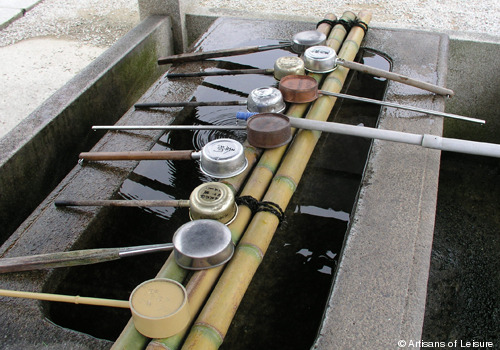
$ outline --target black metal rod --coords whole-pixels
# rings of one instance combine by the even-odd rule
[[[270,75],[274,73],[274,69],[241,69],[239,70],[227,70],[211,71],[195,72],[173,73],[167,73],[166,76],[168,78],[177,78],[192,77],[215,76],[235,75],[246,74],[259,74]]]

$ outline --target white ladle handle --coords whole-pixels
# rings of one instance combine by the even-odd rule
[[[407,110],[433,115],[452,118],[467,121],[485,124],[485,120],[479,119],[447,113],[426,109],[406,105],[402,105],[394,103],[372,99],[356,96],[349,95],[340,93],[336,93],[327,91],[319,90],[318,93],[325,95],[333,96],[341,98],[349,99],[364,102],[371,103],[394,108]]]
[[[375,76],[384,78],[408,85],[409,85],[425,90],[441,95],[450,96],[450,97],[454,95],[454,91],[453,90],[442,87],[429,83],[421,81],[399,74],[376,68],[350,61],[346,61],[337,57],[336,62],[337,64],[350,69],[363,72]]]
[[[358,126],[332,122],[325,122],[307,119],[297,118],[290,118],[290,124],[294,127],[304,129],[355,136],[412,144],[435,149],[447,151],[494,157],[500,158],[500,145],[473,141],[447,138],[427,134],[421,135],[389,130]]]

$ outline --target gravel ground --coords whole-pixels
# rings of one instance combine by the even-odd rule
[[[44,0],[24,16],[1,31],[0,40],[0,76],[2,80],[0,87],[0,137],[6,134],[62,86],[131,29],[139,23],[138,5],[136,0]]]
[[[241,5],[241,1],[227,0],[200,0],[196,5],[205,8],[208,12],[219,13],[225,13],[237,15],[246,12],[257,12],[275,16],[285,15],[296,16],[305,16],[315,18],[320,18],[327,12],[332,12],[339,16],[347,9],[356,13],[362,10],[370,10],[373,14],[372,25],[388,27],[409,28],[443,31],[455,31],[467,33],[481,33],[495,35],[500,35],[500,6],[497,0],[457,0],[453,1],[435,0],[407,0],[403,2],[395,0],[356,0],[342,1],[318,0],[305,2],[300,0],[283,1],[275,0],[256,0],[251,2],[251,10]]]
[[[22,17],[0,31],[0,75],[2,79],[0,86],[0,138],[9,131],[59,88],[127,32],[139,23],[138,0],[44,0]],[[279,18],[291,17],[309,19],[321,18],[327,12],[332,12],[340,16],[346,9],[356,13],[363,9],[371,10],[373,14],[372,26],[411,28],[442,31],[450,33],[472,33],[481,38],[482,34],[496,36],[500,34],[500,8],[496,0],[457,0],[453,1],[433,0],[407,0],[403,3],[395,0],[355,0],[335,2],[335,8],[329,0],[318,0],[306,2],[298,0],[258,0],[243,3],[235,0],[202,0],[191,3],[190,12],[237,16]]]
[[[137,0],[108,0],[104,1],[94,0],[44,0],[33,9],[27,12],[25,16],[1,31],[0,42],[0,48],[31,38],[45,38],[58,39],[77,42],[90,46],[107,48],[139,22]]]

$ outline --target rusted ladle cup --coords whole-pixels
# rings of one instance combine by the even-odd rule
[[[314,130],[331,133],[347,135],[412,144],[434,149],[500,158],[500,145],[495,144],[448,138],[427,134],[420,135],[396,131],[344,124],[340,123],[319,121],[315,120],[300,118],[289,118],[281,114],[271,113],[265,114],[257,114],[253,116],[248,120],[247,131],[248,137],[251,144],[250,133],[259,134],[260,140],[271,140],[267,148],[273,148],[274,141],[279,146],[287,136],[283,130],[285,129],[285,118],[288,119],[289,126],[302,129]],[[284,135],[282,140],[279,139],[278,135]],[[281,123],[275,122],[278,117]],[[252,125],[258,125],[258,127]]]
[[[428,148],[463,153],[495,157],[500,158],[500,145],[487,143],[448,138],[426,134],[422,135],[360,126],[298,118],[289,118],[283,114],[273,113],[254,114],[248,121],[247,126],[235,126],[230,128],[237,129],[246,128],[248,140],[251,145],[262,148],[275,148],[287,143],[291,138],[291,127],[347,135],[383,140],[418,145]],[[118,126],[116,127],[104,127],[117,130],[136,129],[160,129],[169,130],[170,126]],[[218,129],[218,126],[202,126],[206,129]],[[196,126],[185,126],[185,129],[196,129]],[[240,113],[248,117],[252,113]]]
[[[318,88],[318,83],[313,77],[305,75],[289,75],[282,78],[279,84],[279,90],[281,91],[284,101],[292,103],[308,103],[314,101],[321,95],[325,95],[364,102],[371,103],[394,108],[402,109],[433,115],[457,119],[484,124],[484,120],[462,116],[454,114],[441,112],[388,102],[344,94],[320,90]]]

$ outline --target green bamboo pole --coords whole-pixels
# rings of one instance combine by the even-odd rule
[[[133,323],[131,318],[113,345],[111,349],[125,349],[129,350],[136,349],[144,349],[148,343],[149,339],[137,331]],[[249,164],[246,170],[242,173],[234,177],[224,180],[224,183],[230,187],[235,193],[237,193],[254,165],[257,161],[262,151],[251,146],[246,142],[244,143],[245,155]],[[173,253],[169,257],[156,276],[158,278],[167,278],[175,280],[181,283],[184,281],[187,275],[188,271],[178,266],[175,261]]]
[[[337,24],[330,32],[327,39],[326,44],[335,50],[335,52],[338,52],[347,34],[347,32],[343,25]],[[304,116],[307,109],[310,105],[309,103],[304,103],[300,104],[295,104],[291,105],[288,111],[287,115],[300,117]],[[347,11],[343,13],[340,19],[347,22],[353,21],[357,17],[352,11]],[[313,73],[307,73],[316,80],[319,84],[324,76],[323,74]],[[334,20],[337,18],[330,18],[329,19]]]
[[[282,158],[288,146],[283,146],[278,148],[266,150],[261,157],[240,195],[241,196],[250,196],[258,200],[261,200],[273,177]],[[193,318],[203,305],[211,290],[222,272],[222,269],[211,269],[202,271],[196,272],[187,284],[188,297]],[[232,233],[233,242],[237,244],[252,216],[251,210],[246,205],[240,205],[236,219],[229,226]],[[187,328],[185,331],[168,338],[151,340],[146,350],[173,350],[179,348],[186,333],[189,329]],[[309,104],[291,105],[291,107],[286,114],[291,117],[303,117]],[[328,35],[331,26],[322,25],[317,29]],[[329,37],[335,32],[335,37],[342,42],[341,32],[332,30]],[[332,14],[329,14],[324,17],[334,21],[337,17]],[[322,76],[316,73],[315,78],[319,81]],[[190,287],[193,283],[196,287]]]
[[[187,338],[182,349],[218,349],[226,334],[238,306],[266,251],[279,223],[278,217],[268,212],[259,212],[254,216],[238,246],[232,259],[225,270]],[[290,147],[269,188],[263,200],[274,202],[282,208],[286,208],[298,184],[316,144],[320,136],[320,132],[315,131],[301,130]],[[351,31],[339,56],[347,60],[354,59],[364,35],[363,29],[355,26]],[[308,114],[308,118],[325,121],[334,105],[330,98],[323,101],[315,102]],[[331,88],[339,91],[342,86],[347,74],[344,70],[337,70],[329,75],[330,81],[321,88],[327,90]],[[359,19],[368,24],[371,18],[371,12],[361,11]]]
[[[282,147],[266,151],[254,170],[241,195],[249,195],[259,200],[266,190],[287,147]],[[208,287],[212,288],[221,272],[216,268],[195,273],[186,287],[190,304],[190,308],[195,309],[198,303],[201,309],[201,300],[205,300],[209,292],[204,292]],[[142,349],[148,340],[135,330],[132,321],[129,322],[111,349]],[[237,243],[250,220],[252,214],[249,208],[245,206],[239,206],[238,216],[230,226],[234,242]],[[183,337],[183,333],[169,338],[156,340],[150,343],[147,349],[175,349],[179,347]],[[345,35],[345,31],[341,25],[336,25],[329,35],[329,39],[336,38],[331,42],[336,42],[338,46],[333,48],[337,51]],[[237,193],[248,173],[244,172],[236,177],[222,181]],[[293,117],[303,117],[309,104],[292,105],[287,115]],[[260,151],[245,143],[245,152],[251,164],[260,155]],[[168,260],[157,277],[171,278],[170,274],[161,272],[167,267],[171,267]],[[327,34],[330,30],[330,25],[322,25],[317,29]],[[354,19],[354,14],[346,12],[342,18],[346,20]],[[335,20],[336,16],[329,13],[325,18]],[[319,81],[323,75],[315,74],[315,78]],[[198,288],[190,288],[193,282]],[[192,315],[197,314],[193,310]]]

